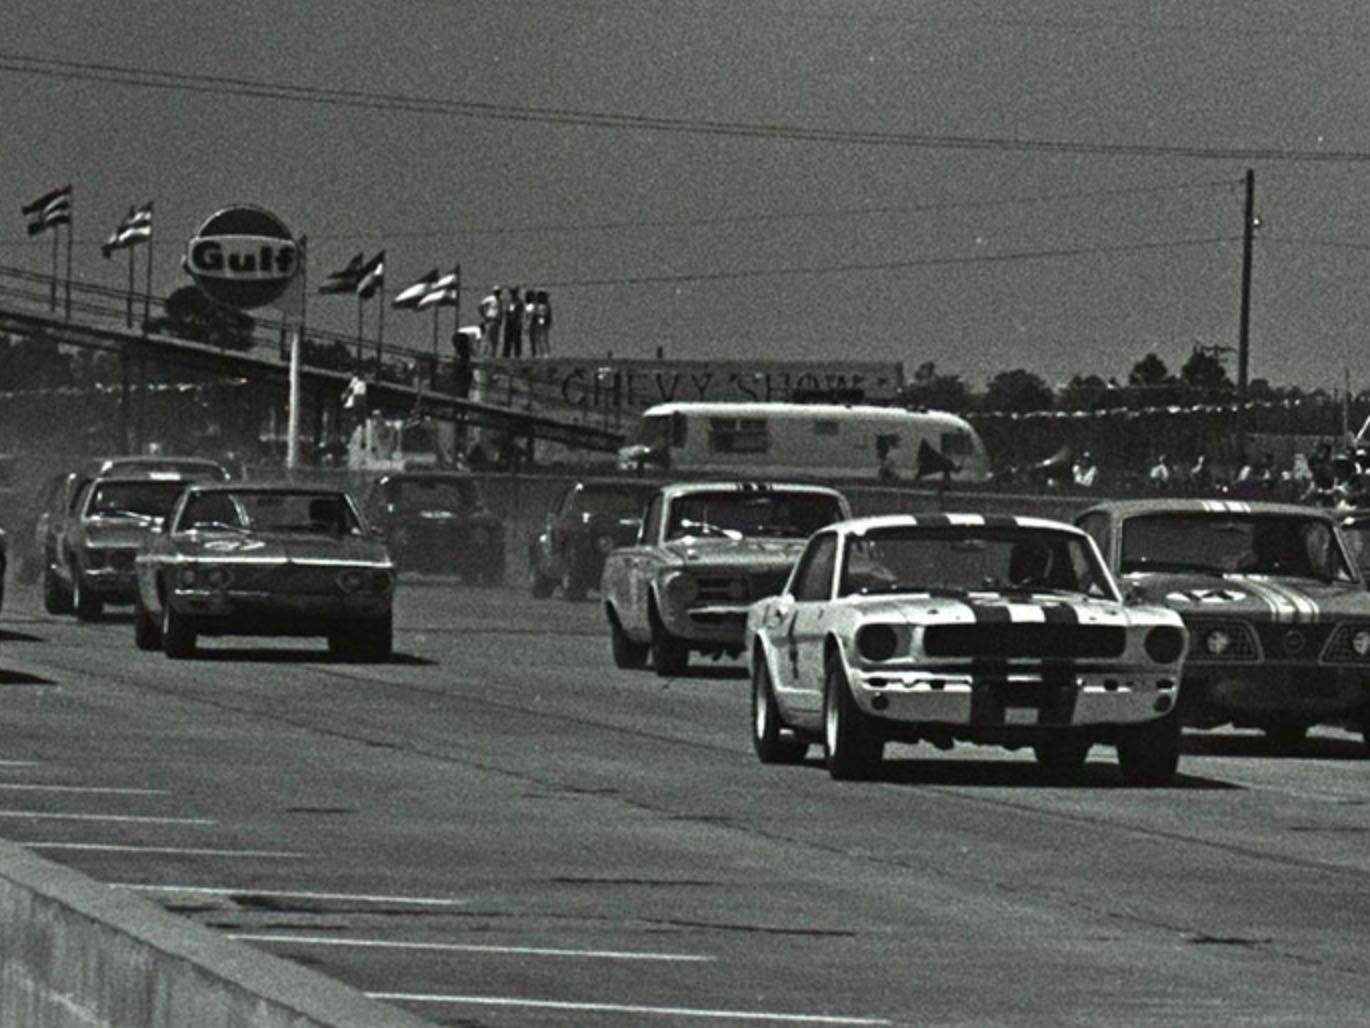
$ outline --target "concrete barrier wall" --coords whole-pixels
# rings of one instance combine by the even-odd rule
[[[432,1023],[366,998],[361,993],[317,973],[223,937],[191,921],[178,918],[134,894],[99,884],[76,872],[37,857],[18,846],[0,840],[0,1028],[432,1028]]]

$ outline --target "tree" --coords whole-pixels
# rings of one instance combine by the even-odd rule
[[[900,397],[907,406],[959,412],[967,410],[970,405],[969,390],[959,376],[938,374],[934,362],[929,361],[920,364],[913,374],[912,380],[904,385],[900,392]]]
[[[186,339],[238,350],[250,349],[253,342],[254,319],[249,315],[216,302],[195,285],[180,287],[169,295],[164,302],[164,317],[151,319],[148,326],[149,332],[170,334]]]
[[[1172,383],[1174,380],[1164,362],[1154,353],[1149,353],[1133,366],[1128,376],[1128,382],[1129,386],[1146,387],[1154,387]]]
[[[1086,376],[1076,374],[1060,393],[1059,404],[1062,410],[1092,410],[1107,405],[1107,395],[1110,391],[1110,385],[1099,376],[1093,374]]]
[[[998,373],[988,382],[985,403],[987,409],[993,411],[1025,412],[1053,409],[1053,392],[1040,376],[1022,369]]]
[[[1223,363],[1222,355],[1231,351],[1231,347],[1196,345],[1181,369],[1180,378],[1185,385],[1209,393],[1230,393],[1236,388],[1228,376]]]

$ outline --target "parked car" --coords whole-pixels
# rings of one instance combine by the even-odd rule
[[[746,625],[753,684],[752,723],[754,749],[763,763],[799,762],[814,739],[823,741],[829,773],[836,778],[865,778],[879,771],[885,741],[930,742],[946,749],[957,741],[1033,748],[1039,763],[1053,771],[1076,771],[1096,743],[1115,746],[1124,780],[1135,785],[1161,785],[1171,780],[1180,759],[1180,725],[1175,713],[1187,636],[1179,615],[1160,606],[1128,606],[1086,534],[1064,523],[1030,517],[930,514],[859,518],[827,527],[810,539],[782,592],[752,605]]]
[[[748,605],[781,589],[805,540],[820,527],[852,516],[847,499],[835,489],[816,485],[745,482],[691,482],[668,484],[658,489],[648,501],[635,545],[611,551],[605,559],[601,590],[609,624],[613,657],[618,667],[641,667],[650,655],[657,675],[677,675],[686,669],[691,652],[737,656],[743,652]]]
[[[54,614],[74,612],[79,620],[88,621],[99,617],[106,604],[131,604],[135,593],[134,560],[147,534],[163,521],[190,480],[175,475],[103,476],[90,480],[80,489],[71,515],[63,520],[58,532],[55,557],[44,569],[44,598],[47,611]]]
[[[1186,724],[1206,728],[1227,724],[1261,730],[1277,748],[1296,748],[1313,724],[1341,725],[1366,733],[1370,711],[1370,596],[1363,573],[1350,556],[1335,513],[1325,509],[1268,502],[1156,499],[1103,503],[1082,513],[1076,522],[1096,540],[1108,563],[1134,596],[1179,611],[1190,631],[1180,711]]]
[[[456,573],[484,585],[502,584],[506,566],[504,522],[485,505],[478,478],[465,471],[409,470],[384,473],[373,479],[363,506],[369,520],[382,533],[399,568]]]
[[[139,650],[163,649],[169,658],[193,657],[200,635],[326,636],[331,652],[358,659],[386,660],[392,652],[394,564],[345,490],[291,484],[201,483],[186,488],[165,526],[151,533],[137,559],[134,637]]]
[[[636,539],[643,511],[655,488],[642,483],[610,480],[576,482],[565,489],[549,511],[544,526],[529,540],[528,555],[530,590],[535,597],[547,597],[559,586],[566,600],[582,600],[589,589],[599,587],[606,555],[614,548],[632,544]]]

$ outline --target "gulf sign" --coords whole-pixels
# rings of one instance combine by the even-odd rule
[[[240,205],[222,209],[205,221],[188,245],[184,266],[201,290],[220,302],[239,309],[248,309],[269,305],[281,296],[300,269],[299,248],[285,224],[273,214],[258,207]]]

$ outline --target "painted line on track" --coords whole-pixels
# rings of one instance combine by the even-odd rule
[[[529,998],[385,992],[366,992],[367,997],[385,1002],[397,1002],[516,1007],[567,1011],[617,1013],[703,1018],[839,1025],[876,1026],[893,1024],[890,1019],[833,1015],[731,1010],[543,1000]]]
[[[114,815],[14,810],[0,810],[0,818],[12,818],[89,821],[124,823],[181,825],[215,825],[219,822],[210,819],[123,815]]]
[[[414,897],[378,894],[365,894],[292,890],[266,890],[253,887],[220,887],[125,883],[107,883],[112,887],[148,892],[162,892],[205,895],[245,895],[281,898],[295,898],[388,904],[402,904],[418,906],[441,907],[461,906],[469,903],[468,899],[448,898]]]
[[[411,942],[387,940],[361,940],[326,937],[297,936],[275,933],[232,934],[228,937],[242,941],[326,946],[496,954],[504,954],[632,961],[695,962],[713,962],[718,958],[710,955],[681,954],[633,951],[593,950],[507,945]]]
[[[0,791],[54,792],[65,793],[82,793],[116,795],[135,795],[142,796],[169,795],[169,790],[131,788],[52,785],[21,783],[0,783]]]
[[[177,855],[295,859],[315,858],[316,854],[284,851],[229,850],[225,849],[172,847],[149,845],[125,845],[117,844],[15,841],[16,845],[32,849],[75,851],[150,853]]]

